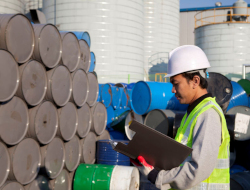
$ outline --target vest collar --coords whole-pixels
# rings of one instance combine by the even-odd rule
[[[188,106],[187,111],[188,116],[196,106],[202,101],[206,98],[211,97],[212,97],[212,94],[210,93],[208,93],[204,95],[195,100],[192,104]]]

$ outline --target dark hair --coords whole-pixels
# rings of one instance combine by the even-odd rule
[[[196,73],[182,73],[182,76],[186,78],[188,83],[191,79],[192,81],[195,75],[196,75],[200,77],[200,84],[199,86],[203,89],[207,89],[208,85],[208,83],[206,79],[201,76],[199,72],[194,72]]]

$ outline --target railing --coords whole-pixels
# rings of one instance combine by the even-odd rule
[[[155,76],[155,82],[159,81],[157,82],[163,82],[163,78],[166,74],[167,76],[167,73],[156,73]],[[167,82],[167,78],[164,78],[164,82]],[[159,75],[159,79],[158,81],[158,77]]]
[[[224,23],[250,23],[250,22],[248,19],[248,18],[250,15],[250,7],[222,7],[223,8],[218,8],[210,9],[199,12],[194,16],[195,20],[195,28],[202,27],[200,26],[208,25]],[[236,9],[245,10],[243,11],[247,14],[233,14],[235,9],[236,8]],[[233,19],[237,17],[245,17],[245,20],[243,21],[239,20],[239,22]],[[221,13],[223,12],[228,12],[226,13]]]

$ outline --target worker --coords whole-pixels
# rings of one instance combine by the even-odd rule
[[[230,138],[224,115],[222,110],[210,93],[206,92],[208,84],[206,79],[207,77],[206,69],[210,67],[209,62],[204,52],[199,47],[191,45],[185,45],[177,48],[169,53],[168,74],[164,77],[170,77],[170,81],[173,85],[172,91],[181,104],[189,104],[187,111],[183,118],[176,135],[175,140],[193,149],[192,153],[187,158],[181,165],[170,170],[164,170],[158,171],[152,166],[148,164],[142,156],[137,157],[139,162],[132,161],[140,171],[144,175],[158,188],[162,190],[169,189],[215,190],[230,190],[229,157],[229,148]]]

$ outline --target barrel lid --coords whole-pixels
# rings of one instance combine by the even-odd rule
[[[47,144],[52,141],[56,134],[58,126],[58,117],[57,110],[53,103],[52,103],[49,101],[44,101],[39,107],[35,117],[35,129],[37,138],[41,144]]]
[[[242,85],[241,86],[249,96],[250,94],[250,80],[246,79],[242,79],[238,81],[238,84]]]
[[[96,150],[96,136],[93,132],[89,132],[89,133],[82,141],[81,139],[81,143],[83,143],[82,148],[83,152],[82,150],[82,156],[84,163],[88,163],[87,164],[94,162],[92,161],[95,160]]]
[[[92,73],[88,73],[87,76],[88,76],[89,86],[89,92],[87,100],[87,103],[91,106],[92,106],[96,103],[98,96],[99,91],[99,87],[98,82],[96,76]]]
[[[104,132],[99,136],[97,136],[97,140],[99,141],[100,140],[105,140],[110,139],[110,135],[108,130],[104,130]]]
[[[207,91],[212,94],[212,96],[216,97],[216,99],[217,103],[221,106],[223,111],[225,112],[229,103],[229,101],[231,97],[233,92],[233,88],[231,83],[229,79],[221,74],[219,73],[209,72],[209,78],[207,79],[208,83],[208,86]]]
[[[39,175],[36,179],[29,184],[28,187],[25,187],[26,190],[49,190],[51,189],[49,185],[49,181],[48,178],[42,175]]]
[[[94,173],[93,177],[92,190],[109,189],[110,189],[110,184],[112,172],[115,166],[113,165],[102,165],[101,167],[97,167]]]
[[[62,39],[62,61],[63,63],[69,70],[71,72],[75,71],[80,61],[80,48],[78,40],[76,36],[71,32],[69,32],[65,34]]]
[[[61,37],[59,32],[55,26],[51,24],[46,24],[41,31],[39,37],[39,46],[40,56],[42,61],[45,65],[46,67],[51,68],[55,67],[59,62],[61,58],[62,50],[62,46]]]
[[[47,152],[46,150],[45,165],[46,171],[48,176],[52,179],[56,178],[59,175],[63,168],[65,160],[65,152],[64,145],[63,141],[59,138],[57,138],[57,137],[53,139],[49,145],[48,143]]]
[[[58,115],[59,115],[59,124],[60,132],[62,136],[62,138],[66,141],[67,141],[71,140],[74,136],[76,132],[78,124],[78,118],[76,106],[73,103],[69,102],[65,105],[65,106],[61,108]]]
[[[78,69],[78,70],[74,72],[73,77],[73,83],[72,92],[74,101],[77,106],[83,106],[83,105],[87,100],[88,95],[89,91],[89,84],[88,77],[85,71],[81,69]]]
[[[72,81],[71,76],[69,70],[64,66],[60,65],[54,70],[51,80],[52,95],[55,102],[58,106],[64,106],[69,100],[71,95],[72,87]]]
[[[169,123],[167,115],[161,110],[160,109],[156,109],[151,111],[146,115],[144,122],[144,126],[145,125],[158,131],[166,135],[168,135],[169,127]]]
[[[59,175],[55,180],[54,188],[52,189],[57,190],[67,190],[71,189],[71,181],[69,176],[69,172],[68,174],[67,170],[63,169]]]
[[[148,110],[150,106],[151,102],[151,92],[149,87],[147,83],[143,81],[138,81],[134,86],[132,92],[132,103],[133,111],[138,114],[141,115],[145,114]]]
[[[0,190],[24,190],[24,187],[19,183],[15,181],[9,181],[1,187],[2,189]]]
[[[34,46],[35,40],[33,28],[30,22],[25,16],[21,14],[17,14],[10,19],[8,24],[6,28],[6,42],[7,48],[13,55],[18,63],[24,63],[28,61],[32,55],[34,50]]]
[[[22,141],[17,145],[14,153],[13,156],[12,164],[13,168],[13,172],[17,181],[24,185],[29,183],[33,181],[36,177],[39,171],[41,163],[41,159],[40,146],[34,139],[28,138]]]
[[[65,164],[68,171],[74,171],[76,169],[80,162],[81,152],[81,147],[79,138],[76,136],[74,136],[69,142],[65,143]]]
[[[96,134],[99,135],[101,135],[104,131],[106,127],[107,121],[107,112],[106,108],[103,103],[98,102],[91,108],[92,114],[92,120]]]
[[[20,142],[25,136],[27,132],[29,124],[29,119],[28,110],[27,106],[23,100],[15,96],[10,100],[10,101],[0,106],[0,121],[1,137],[4,142],[9,145],[14,145]]]
[[[139,115],[132,111],[130,111],[126,117],[125,122],[125,131],[126,135],[129,140],[133,140],[132,139],[135,134],[135,132],[130,129],[129,128],[129,127],[133,120],[135,120],[139,122],[139,123],[143,123],[143,117],[140,115]]]
[[[115,86],[113,87],[112,88],[112,104],[114,108],[115,109],[119,109],[121,105],[122,96],[123,90],[123,89],[124,88]]]
[[[92,121],[92,117],[90,108],[88,104],[86,102],[82,107],[77,109],[78,115],[78,123],[77,132],[79,137],[82,138],[86,137],[90,130]]]
[[[22,90],[24,97],[26,101],[29,105],[34,106],[38,105],[44,98],[47,88],[47,78],[46,71],[43,65],[40,63],[34,60],[32,60],[28,62],[23,71],[21,78]]]
[[[102,103],[106,106],[104,107],[109,107],[111,105],[112,101],[112,87],[111,85],[107,83],[107,84],[104,85],[102,89],[101,95],[102,99]]]
[[[245,106],[234,106],[236,107],[232,107],[229,111],[228,109],[227,114],[231,114],[235,115],[234,132],[234,139],[237,140],[241,141],[250,140],[250,121],[249,123],[250,117],[250,108]],[[245,123],[246,120],[248,120],[249,121]]]
[[[0,169],[1,167],[0,174],[0,187],[4,184],[9,174],[10,168],[10,158],[7,147],[6,146],[4,143],[0,142],[0,155],[1,153],[0,160]]]
[[[3,50],[0,50],[0,55],[1,59],[0,66],[0,102],[8,101],[9,100],[13,97],[17,90],[19,83],[19,72],[18,65],[15,60],[13,56],[7,51]]]
[[[79,67],[83,69],[86,72],[90,71],[89,70],[91,60],[90,53],[90,49],[86,41],[82,40],[79,40],[80,49],[81,55],[80,53],[80,58]]]

